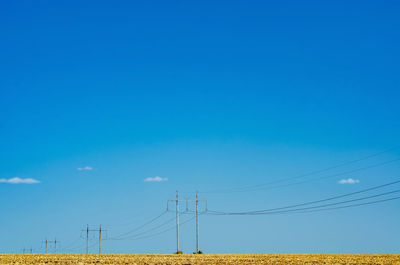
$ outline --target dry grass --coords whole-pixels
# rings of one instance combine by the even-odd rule
[[[7,255],[0,255],[0,264],[83,264],[135,264],[140,265],[171,264],[177,264],[181,265],[186,264],[254,264],[345,264],[400,264],[400,255],[295,255],[297,254],[289,255],[284,254],[280,255],[275,255],[271,254],[267,255],[100,255],[66,255],[62,254],[54,255]]]

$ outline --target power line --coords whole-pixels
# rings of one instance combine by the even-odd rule
[[[286,206],[282,207],[265,209],[264,210],[252,211],[250,211],[254,213],[261,212],[268,212],[287,209],[314,204],[337,199],[354,195],[382,188],[400,183],[400,179],[396,181],[392,182],[372,187],[354,192],[344,194],[327,198],[303,203]],[[224,212],[212,211],[214,210],[209,210],[210,213],[222,213]],[[230,213],[233,214],[237,214],[235,213]]]
[[[337,207],[327,208],[314,210],[299,212],[296,213],[307,213],[323,211],[329,210],[333,210],[347,208],[357,207],[367,205],[375,204],[389,201],[396,200],[400,199],[400,195],[399,197],[393,197],[391,198],[374,201],[362,203],[350,205],[343,206]]]
[[[73,247],[72,246],[68,248],[67,248],[62,249],[68,252],[73,252],[79,249],[84,250],[85,247],[84,242],[80,242],[80,245]],[[94,242],[93,244],[95,244]]]
[[[318,174],[335,169],[349,165],[365,160],[378,156],[391,151],[399,148],[400,146],[397,146],[390,148],[383,151],[379,152],[357,159],[348,161],[340,164],[303,174],[293,177],[285,178],[265,183],[258,184],[235,188],[206,191],[200,193],[229,193],[242,192],[255,191],[265,189],[261,187],[263,187],[288,181]],[[358,171],[380,166],[400,160],[400,158],[381,163],[371,166],[363,167],[350,172],[344,172],[340,174],[347,174]],[[304,183],[306,182],[300,182],[302,183],[286,184],[289,185],[295,185]],[[284,187],[283,185],[273,187]],[[335,174],[337,177],[339,174]],[[317,180],[318,179],[312,179]]]
[[[116,239],[132,233],[137,231],[146,226],[152,223],[161,217],[165,214],[167,213],[167,211],[163,211],[162,213],[153,218],[139,226],[131,230],[124,233],[118,235],[113,238]]]
[[[293,183],[284,184],[272,186],[267,187],[269,186],[267,185],[279,183],[287,181],[291,179],[297,179],[302,177],[290,178],[284,179],[258,185],[257,184],[258,188],[248,189],[242,188],[244,189],[239,189],[235,190],[220,192],[218,193],[231,193],[246,192],[262,190],[272,189],[298,185],[315,181],[349,174],[381,166],[398,161],[400,161],[400,158],[396,159],[395,159],[376,164],[363,167],[330,175],[326,176],[323,176]]]
[[[168,224],[174,220],[175,220],[175,217],[171,218],[157,226],[152,228],[139,233],[134,235],[128,236],[126,237],[112,238],[106,239],[109,240],[124,240],[134,238],[136,237],[147,233],[164,226]]]
[[[79,249],[83,250],[85,247],[83,240],[79,245],[71,246],[67,248],[63,248],[63,250],[62,248],[63,252],[74,252]]]
[[[376,186],[366,189],[341,195],[319,200],[298,204],[291,205],[283,207],[273,208],[261,210],[254,211],[232,212],[226,212],[209,210],[209,214],[214,215],[249,215],[268,214],[285,213],[289,212],[293,212],[301,210],[306,210],[337,205],[362,200],[383,196],[394,193],[400,192],[400,189],[388,192],[373,195],[349,200],[321,205],[309,207],[301,208],[297,207],[315,204],[331,200],[333,200],[366,192],[373,190],[379,189],[399,183],[400,183],[400,180]],[[291,208],[298,208],[296,209],[289,209]]]
[[[400,161],[400,158],[380,163],[364,167],[359,168],[352,170],[339,173],[320,177],[293,183],[278,185],[264,188],[260,188],[256,189],[239,191],[237,192],[244,192],[262,190],[280,188],[284,187],[300,185],[301,184],[308,183],[319,180],[331,178],[335,177],[349,174],[369,169],[386,165],[387,164],[392,163],[398,161]]]
[[[250,211],[237,212],[207,211],[204,212],[210,215],[256,215],[279,214],[302,213],[307,213],[348,208],[374,204],[400,199],[400,196],[353,204],[351,203],[389,195],[400,192],[400,189],[385,192],[362,197],[335,202],[319,205],[320,203],[351,196],[383,188],[400,183],[400,179],[392,182],[349,193],[339,195],[323,199],[285,206],[281,207]],[[202,193],[244,192],[272,188],[290,186],[352,173],[392,163],[400,160],[400,158],[362,167],[339,173],[314,178],[298,182],[267,187],[268,185],[275,184],[318,174],[348,165],[380,155],[398,147],[390,149],[361,158],[343,163],[338,165],[290,178],[273,181],[267,183],[232,189],[228,189],[221,191],[210,191]],[[167,210],[139,226],[133,229],[106,240],[137,240],[149,238],[171,231],[175,226],[166,229],[155,233],[149,233],[165,226],[176,218],[172,218],[150,229],[134,234],[133,233],[155,222],[168,212],[168,202],[167,204]],[[198,204],[199,200],[196,191],[196,200],[179,200],[177,195],[176,200],[168,200],[176,203],[177,238],[179,241],[179,225],[183,225],[197,218],[196,226],[197,252],[198,250]],[[90,248],[96,244],[95,242],[89,246],[89,231],[99,231],[99,255],[101,252],[101,239],[102,228],[94,230],[89,230],[89,226],[87,226],[86,233],[86,254]],[[179,213],[179,202],[196,202],[196,211],[189,210],[188,206],[186,206],[186,211]],[[75,247],[79,238],[73,241],[65,247],[60,249],[69,251],[83,247],[81,242],[79,246]],[[184,214],[192,214],[197,213],[193,217],[179,224],[179,217]],[[54,243],[54,251],[56,254],[58,240],[50,241],[46,240],[46,254],[48,243]],[[302,207],[314,204],[318,204],[316,206]],[[206,205],[207,210],[207,200],[202,200]],[[179,252],[179,242],[177,249]]]
[[[81,239],[83,238],[79,237],[71,241],[67,244],[65,244],[65,247],[62,247],[59,249],[63,250],[67,250],[71,248],[73,246]]]
[[[270,214],[285,213],[289,213],[303,210],[307,210],[326,207],[344,204],[351,202],[369,199],[377,197],[385,196],[391,194],[400,192],[400,188],[399,190],[396,190],[379,194],[363,197],[355,199],[338,202],[321,205],[309,207],[294,209],[289,210],[273,211],[251,211],[247,212],[227,213],[215,213],[218,215],[265,215]],[[215,212],[211,212],[212,215]]]
[[[169,228],[154,234],[149,235],[137,238],[129,239],[132,240],[137,240],[149,238],[162,234],[175,229],[176,227],[177,226],[173,226],[169,227]],[[195,216],[193,216],[193,217],[179,224],[182,225],[183,225],[195,219]]]

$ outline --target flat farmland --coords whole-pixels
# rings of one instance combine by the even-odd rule
[[[205,254],[199,255],[192,255],[188,254],[182,255],[103,255],[85,255],[63,254],[52,255],[32,254],[21,255],[9,254],[2,254],[0,257],[0,264],[135,264],[139,265],[174,264],[182,265],[187,264],[400,264],[400,255],[346,255],[304,254],[300,255],[296,254],[279,254],[251,255],[247,254],[239,255],[209,255]]]

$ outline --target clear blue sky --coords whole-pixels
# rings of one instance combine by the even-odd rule
[[[96,228],[101,222],[110,236],[131,229],[165,210],[166,199],[174,199],[176,189],[183,191],[203,191],[263,183],[309,172],[368,155],[400,144],[399,2],[394,1],[53,1],[3,1],[0,5],[0,162],[0,252],[18,252],[25,247],[40,250],[42,240],[57,238],[64,245],[78,237],[87,223]],[[400,251],[400,201],[366,207],[308,214],[261,216],[202,216],[200,220],[200,249],[208,253],[393,253]],[[351,174],[286,188],[253,192],[221,194],[201,194],[201,199],[208,199],[209,209],[231,211],[260,209],[313,200],[354,191],[400,178],[400,162]],[[104,241],[104,252],[171,253],[176,249],[173,230],[154,238],[134,241]],[[400,158],[400,151],[395,149],[381,155],[324,175]],[[192,223],[182,227],[182,250],[189,253],[195,249],[194,227]],[[14,178],[39,180],[39,184],[9,184]],[[350,178],[358,180],[357,184],[339,185],[338,181]],[[159,182],[144,182],[157,176],[166,180]],[[193,194],[186,193],[183,198],[193,198]]]

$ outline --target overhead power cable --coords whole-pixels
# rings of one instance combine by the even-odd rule
[[[254,211],[234,212],[226,212],[209,210],[209,214],[220,215],[238,215],[261,214],[265,214],[285,212],[296,211],[299,209],[298,207],[324,202],[354,195],[374,190],[383,188],[389,186],[400,183],[400,180],[380,185],[358,191],[340,195],[324,199],[297,204],[282,207],[265,209],[261,210]],[[304,208],[300,208],[302,210],[317,208],[331,206],[339,204],[347,203],[355,201],[360,200],[381,196],[388,195],[388,194],[400,191],[400,190],[395,190],[397,191],[386,193],[382,193],[377,195],[369,196],[358,199],[349,200],[341,202],[333,203],[320,206],[308,207]],[[298,208],[298,209],[290,209],[292,208]]]
[[[165,233],[174,229],[176,229],[176,226],[172,226],[168,228],[159,232],[145,236],[140,237],[136,238],[132,238],[128,240],[137,240],[149,238],[154,237],[161,234]],[[195,219],[195,216],[193,216],[193,217],[185,221],[180,223],[180,227],[181,226]]]
[[[321,208],[338,205],[358,201],[374,198],[384,196],[391,194],[400,192],[400,188],[399,190],[396,190],[379,194],[363,197],[355,199],[338,202],[321,205],[309,207],[293,209],[288,210],[274,211],[252,211],[248,212],[230,213],[222,213],[222,215],[262,215],[273,214],[288,213],[295,212],[303,210],[307,210]]]
[[[244,192],[262,190],[280,188],[285,187],[298,185],[306,183],[309,183],[314,181],[326,179],[349,174],[365,170],[382,166],[395,162],[400,161],[400,158],[396,159],[395,159],[376,164],[347,171],[339,173],[326,176],[319,177],[293,183],[291,183],[279,185],[268,187],[261,187],[257,189],[238,191],[239,192]]]
[[[68,252],[74,252],[78,250],[82,250],[86,247],[85,246],[84,242],[80,242],[80,244],[76,246],[67,248],[63,248],[62,250]]]
[[[267,212],[281,210],[299,207],[302,206],[310,205],[328,201],[350,196],[374,190],[379,189],[396,184],[400,183],[400,179],[396,181],[380,185],[365,189],[354,192],[344,194],[319,200],[312,201],[303,203],[286,206],[282,207],[266,209],[257,211],[251,211],[254,212]],[[215,214],[215,211],[210,210],[208,211],[212,213],[214,212]]]
[[[339,209],[356,207],[368,205],[380,203],[396,200],[400,199],[400,196],[396,197],[394,197],[380,200],[368,202],[356,204],[349,205],[336,207],[327,208],[312,210],[308,210],[296,212],[293,213],[308,213],[324,211],[330,210],[334,210]]]
[[[168,219],[168,220],[164,222],[159,225],[152,228],[144,231],[137,234],[132,235],[124,237],[112,238],[106,239],[109,240],[124,240],[134,238],[155,230],[166,225],[175,220],[176,217],[172,217],[174,218]]]
[[[71,241],[67,244],[64,245],[66,246],[61,246],[59,249],[62,251],[68,251],[74,247],[74,245],[75,247],[78,242],[79,244],[79,240],[83,238],[79,237]],[[83,243],[81,242],[80,242],[81,244]]]
[[[328,171],[339,168],[359,162],[365,160],[375,157],[399,148],[400,146],[396,146],[358,159],[352,160],[336,165],[325,168],[296,176],[277,180],[259,184],[240,187],[216,190],[206,191],[200,193],[227,193],[244,192],[262,190],[267,186],[306,177],[316,175]],[[329,176],[328,177],[339,176],[340,175],[347,174],[371,168],[385,165],[400,160],[400,158],[368,166],[359,168],[357,169],[340,173]],[[295,185],[304,183],[324,178],[328,178],[326,177],[316,178],[302,182],[298,182],[290,184],[274,186],[272,188],[282,187],[291,185]]]
[[[127,235],[137,231],[146,226],[152,223],[163,216],[163,215],[167,213],[167,211],[163,211],[162,213],[148,221],[141,225],[131,230],[113,237],[115,239],[126,236]]]

